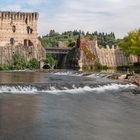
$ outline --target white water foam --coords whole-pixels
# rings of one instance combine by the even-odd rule
[[[70,76],[82,76],[83,74],[84,73],[79,74],[81,73],[75,73],[72,71],[69,71],[65,72],[57,72],[52,74],[57,75]]]
[[[20,85],[16,86],[12,86],[2,85],[4,86],[0,86],[0,93],[9,93],[22,94],[34,94],[38,91],[37,90],[35,87],[29,86],[18,86]]]
[[[53,86],[49,87],[49,89],[43,90],[39,90],[35,87],[29,86],[8,86],[6,85],[0,86],[0,93],[5,93],[22,94],[30,94],[45,93],[58,95],[67,94],[65,93],[74,94],[84,94],[88,92],[93,93],[101,93],[107,91],[122,90],[129,89],[133,89],[137,88],[137,86],[132,84],[128,84],[124,85],[120,84],[107,84],[109,85],[104,85],[96,87],[91,87],[87,86],[81,87],[77,87],[74,85],[72,85],[72,89],[66,88],[68,87],[63,87],[61,90],[56,88],[57,87]]]
[[[43,92],[51,94],[60,95],[67,93],[72,94],[80,94],[88,92],[92,92],[92,93],[96,92],[97,93],[101,93],[106,91],[117,90],[133,89],[137,88],[137,86],[132,84],[128,84],[124,85],[120,84],[108,84],[110,85],[106,85],[95,87],[93,88],[88,86],[80,87],[77,88],[74,84],[73,87],[72,85],[73,89],[69,89],[65,90],[64,88],[64,90],[54,89],[54,88],[53,86],[53,90],[41,91]]]
[[[90,74],[85,77],[94,78],[106,78],[112,74],[102,73],[92,73],[94,74]]]

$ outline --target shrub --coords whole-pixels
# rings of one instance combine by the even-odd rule
[[[39,67],[39,63],[37,59],[36,58],[32,58],[27,64],[27,67],[32,69],[35,68],[33,69],[38,69]]]

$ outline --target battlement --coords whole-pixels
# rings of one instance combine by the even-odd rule
[[[30,20],[28,21],[38,20],[39,14],[36,12],[16,12],[4,11],[0,11],[0,19],[3,20]]]
[[[37,12],[18,12],[4,11],[0,11],[0,64],[6,64],[7,62],[11,62],[13,55],[17,53],[21,54],[28,60],[32,59],[33,58],[40,60],[43,58],[45,58],[45,49],[43,48],[38,40],[37,35],[37,23],[39,15]]]
[[[25,46],[37,46],[37,23],[39,15],[37,12],[16,12],[4,11],[0,11],[0,46],[16,45],[21,44]]]
[[[91,40],[87,38],[82,37],[84,36],[79,36],[79,38],[77,42],[77,47],[79,50],[78,54],[80,59],[79,60],[79,66],[81,70],[83,68],[81,67],[93,65],[98,61],[101,65],[109,67],[113,67],[127,65],[130,63],[138,62],[138,57],[133,55],[131,55],[128,57],[125,55],[123,51],[122,52],[118,46],[111,46],[113,47],[106,46],[105,48],[101,47],[98,46],[97,41],[96,39]]]

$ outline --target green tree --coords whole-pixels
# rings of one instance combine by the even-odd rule
[[[53,54],[46,54],[46,58],[45,63],[48,64],[52,67],[56,65],[58,61],[51,55]]]
[[[135,55],[139,55],[140,57],[140,29],[136,29],[138,30],[135,30],[131,32],[129,32],[127,36],[126,36],[121,40],[119,40],[118,44],[120,48],[124,51],[127,56],[129,56],[131,54]]]

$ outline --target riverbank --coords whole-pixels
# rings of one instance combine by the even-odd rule
[[[113,79],[124,80],[129,82],[133,84],[137,84],[135,85],[140,86],[140,74],[130,74],[132,73],[128,74],[117,73],[113,73],[113,74],[108,77],[108,78]]]
[[[128,82],[134,84],[138,86],[136,89],[131,92],[136,95],[136,94],[140,94],[140,74],[127,74],[117,73],[113,73],[113,74],[108,77],[108,78],[112,79],[116,79]]]

